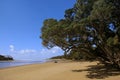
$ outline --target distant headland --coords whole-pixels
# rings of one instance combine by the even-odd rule
[[[6,61],[11,60],[15,60],[10,56],[6,56],[0,55],[0,61],[5,61],[8,60]]]

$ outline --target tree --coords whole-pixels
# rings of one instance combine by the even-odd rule
[[[106,64],[107,63],[108,63],[117,67],[120,68],[120,26],[120,15],[119,17],[120,11],[119,12],[120,6],[120,2],[117,0],[77,0],[73,8],[71,8],[65,11],[65,18],[58,21],[54,19],[49,19],[45,20],[42,29],[42,34],[41,38],[43,39],[43,45],[44,45],[51,48],[55,46],[58,46],[65,51],[65,55],[68,54],[74,55],[73,54],[73,53],[76,54],[75,57],[80,55],[77,54],[80,53],[85,53],[83,54],[97,59]]]
[[[7,60],[12,60],[14,59],[10,56],[6,56],[0,55],[0,61]]]

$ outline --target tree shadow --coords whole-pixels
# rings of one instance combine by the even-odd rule
[[[112,66],[98,65],[90,65],[92,66],[87,66],[88,68],[87,69],[73,70],[71,71],[74,72],[80,72],[87,71],[88,72],[86,76],[89,78],[94,79],[102,79],[106,78],[110,76],[115,76],[120,75],[120,70],[117,69],[112,67]]]

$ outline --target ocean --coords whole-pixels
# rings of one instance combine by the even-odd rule
[[[5,68],[12,67],[25,65],[32,64],[39,64],[49,61],[47,60],[35,61],[20,61],[14,60],[16,61],[0,61],[0,68]]]

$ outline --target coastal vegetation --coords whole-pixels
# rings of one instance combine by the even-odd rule
[[[101,63],[113,65],[111,66],[115,67],[120,68],[120,1],[118,0],[77,0],[73,7],[69,9],[65,10],[65,13],[64,18],[59,20],[51,18],[49,19],[44,20],[44,22],[41,30],[42,32],[41,39],[42,37],[42,44],[49,49],[55,46],[57,46],[61,48],[64,52],[64,56],[66,57],[70,55],[71,59],[75,58],[73,59],[89,58],[87,57],[92,58],[99,60]]]
[[[14,59],[10,56],[6,56],[0,55],[0,61],[12,60]]]

